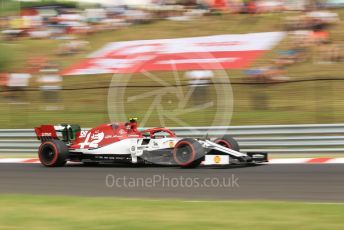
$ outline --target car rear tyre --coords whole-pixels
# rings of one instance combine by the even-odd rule
[[[67,159],[69,155],[69,151],[67,146],[63,141],[57,140],[50,140],[41,144],[38,155],[39,155],[39,159],[42,164],[47,167],[60,167],[65,165],[67,161]]]
[[[215,140],[214,142],[220,145],[230,149],[234,150],[238,152],[240,152],[240,147],[237,141],[232,137],[228,135],[224,135],[224,136]]]
[[[180,140],[175,146],[173,152],[173,158],[174,160],[180,167],[185,168],[194,168],[199,166],[203,160],[204,156],[204,150],[201,144],[195,140],[191,138],[187,138]]]

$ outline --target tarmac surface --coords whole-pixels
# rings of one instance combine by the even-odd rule
[[[184,169],[173,167],[136,167],[117,165],[98,167],[88,167],[81,165],[70,165],[60,168],[46,168],[39,164],[10,164],[2,163],[0,167],[0,194],[32,194],[55,195],[96,196],[114,196],[119,197],[160,199],[165,198],[173,199],[216,200],[286,200],[320,202],[344,202],[344,164],[293,164],[263,165],[249,167],[211,168],[202,167],[195,169]]]

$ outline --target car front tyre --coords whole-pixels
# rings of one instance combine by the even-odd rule
[[[204,158],[204,150],[201,144],[197,141],[191,138],[187,138],[180,140],[175,146],[173,152],[173,158],[177,165],[178,165],[183,168],[195,168],[199,166],[203,160]]]

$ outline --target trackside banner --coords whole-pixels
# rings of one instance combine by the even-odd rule
[[[170,39],[146,40],[140,40],[109,43],[99,50],[92,54],[86,59],[64,71],[63,75],[78,75],[91,74],[114,73],[134,73],[144,71],[161,71],[184,70],[211,69],[243,69],[248,67],[252,61],[256,60],[261,55],[274,46],[285,36],[285,32],[267,32],[263,33],[258,33],[227,35],[221,35],[198,37]]]

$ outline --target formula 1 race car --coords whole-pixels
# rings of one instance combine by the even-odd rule
[[[35,128],[36,135],[41,142],[38,153],[40,162],[45,166],[50,167],[56,167],[65,165],[67,161],[76,162],[81,162],[87,165],[95,165],[105,163],[119,163],[142,164],[165,165],[177,165],[183,168],[195,168],[201,164],[206,165],[220,165],[241,164],[248,165],[266,162],[268,161],[267,153],[241,153],[237,142],[231,137],[227,135],[211,141],[207,138],[200,139],[190,138],[179,138],[169,129],[160,127],[148,129],[141,131],[137,129],[137,120],[131,118],[129,122],[121,122],[113,124],[104,124],[87,131],[81,130],[79,125],[62,124],[57,126],[49,125],[43,125]]]

